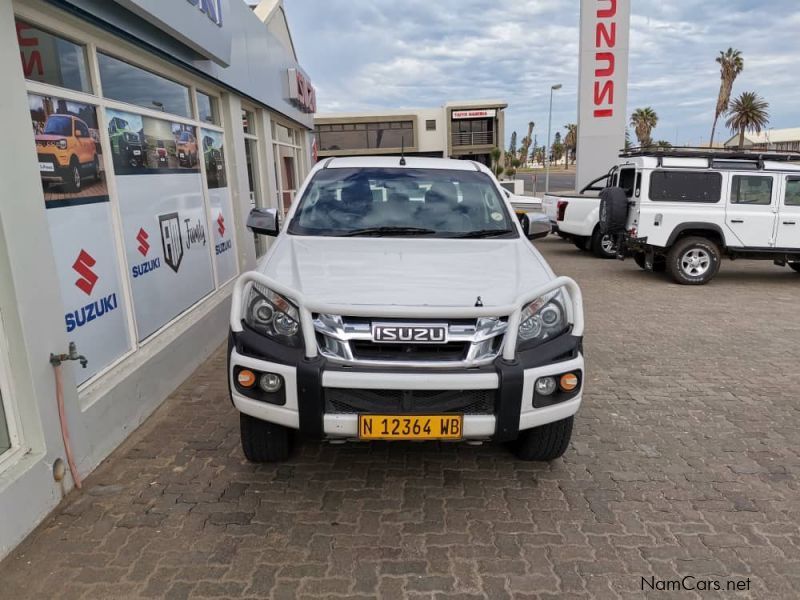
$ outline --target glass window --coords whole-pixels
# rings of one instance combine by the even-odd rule
[[[244,134],[255,134],[255,126],[254,113],[250,111],[242,109],[242,126]]]
[[[201,121],[213,124],[219,124],[218,112],[217,107],[217,99],[199,91],[198,90],[197,94],[198,116]]]
[[[280,142],[294,144],[292,130],[280,124],[276,123],[274,125],[274,139]],[[339,125],[340,130],[342,125]]]
[[[787,178],[786,182],[785,201],[785,206],[800,206],[800,177],[796,178]]]
[[[99,67],[104,96],[117,100],[190,118],[190,106],[189,91],[187,87],[168,79],[107,55],[98,52]]]
[[[334,168],[317,171],[303,196],[289,228],[290,233],[302,235],[341,236],[366,235],[437,237],[517,237],[515,224],[491,178],[482,172],[431,169],[364,168]]]
[[[436,120],[432,119],[428,120],[426,120],[426,130],[429,131],[435,131],[436,129]]]
[[[730,203],[735,204],[766,205],[770,205],[772,200],[772,189],[773,181],[772,177],[762,176],[753,176],[733,175],[732,180],[731,194]]]
[[[86,52],[84,47],[46,32],[22,21],[16,20],[17,37],[24,74],[26,79],[84,92],[92,92],[88,76]]]
[[[635,169],[628,168],[620,170],[619,181],[619,187],[625,190],[625,195],[629,198],[633,197],[633,192],[635,181],[635,177],[636,173]]]
[[[11,445],[10,439],[3,402],[2,394],[0,390],[0,455],[10,449]]]
[[[721,195],[721,188],[722,178],[720,173],[710,172],[666,171],[652,171],[650,178],[649,196],[651,201],[682,202],[713,203],[719,202]]]

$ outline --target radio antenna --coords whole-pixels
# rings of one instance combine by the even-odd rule
[[[406,161],[404,155],[404,136],[402,136],[401,139],[401,157],[399,163],[400,166],[406,166]]]

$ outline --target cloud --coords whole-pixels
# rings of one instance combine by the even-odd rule
[[[579,3],[560,0],[500,0],[490,4],[484,0],[284,0],[299,59],[317,87],[319,112],[342,112],[440,106],[447,100],[497,98],[507,101],[506,134],[525,131],[528,121],[535,121],[540,144],[545,136],[550,85],[561,82],[564,88],[555,94],[553,117],[554,128],[576,121]],[[661,0],[635,0],[631,20],[628,112],[639,106],[652,106],[661,117],[654,136],[675,142],[697,144],[708,138],[719,84],[719,69],[714,60],[719,51],[734,46],[743,52],[746,67],[734,86],[734,94],[754,89],[770,102],[771,127],[800,126],[795,100],[798,77],[793,67],[800,52],[800,4],[794,0],[772,0],[769,4],[732,0],[665,2]]]

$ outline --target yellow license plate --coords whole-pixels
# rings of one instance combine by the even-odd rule
[[[399,440],[462,439],[463,415],[404,415],[406,416],[360,414],[358,425],[358,434],[360,439],[395,439]]]

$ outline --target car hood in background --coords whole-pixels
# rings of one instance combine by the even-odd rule
[[[485,307],[510,304],[523,292],[544,284],[553,278],[552,272],[530,247],[524,238],[467,240],[406,238],[361,238],[307,237],[282,235],[259,270],[265,274],[296,290],[309,300],[335,304],[419,306],[474,306],[479,295]]]

